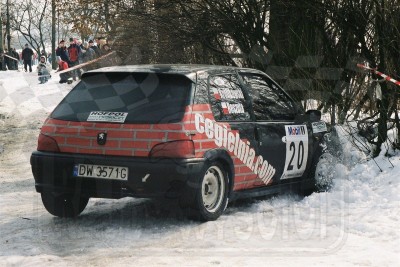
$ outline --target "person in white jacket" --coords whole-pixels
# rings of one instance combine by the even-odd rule
[[[45,56],[41,56],[40,59],[37,69],[39,77],[40,84],[46,83],[50,78],[51,76],[49,72],[50,66],[47,62],[46,58]]]

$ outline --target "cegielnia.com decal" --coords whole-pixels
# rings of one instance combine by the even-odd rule
[[[209,139],[213,139],[215,143],[218,147],[223,147],[233,154],[255,174],[266,184],[268,184],[276,172],[275,168],[271,165],[260,155],[257,156],[254,149],[250,145],[249,141],[246,142],[240,139],[240,135],[229,130],[228,130],[226,126],[222,126],[208,118],[204,118],[200,113],[195,113],[195,123],[196,131],[201,134],[205,134]]]

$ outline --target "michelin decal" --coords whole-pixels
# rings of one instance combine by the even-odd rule
[[[250,146],[250,142],[241,140],[239,133],[235,133],[227,129],[227,126],[222,126],[215,122],[207,118],[204,118],[201,114],[197,113],[195,115],[195,123],[196,131],[201,134],[206,134],[207,138],[212,139],[218,147],[223,147],[233,154],[266,184],[270,182],[276,171],[274,167],[268,163],[268,161],[263,159],[261,155],[257,156],[254,149]]]

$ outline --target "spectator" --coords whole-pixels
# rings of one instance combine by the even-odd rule
[[[25,44],[25,47],[22,52],[22,58],[24,62],[24,69],[26,73],[28,71],[27,68],[29,65],[29,72],[32,72],[32,57],[34,54],[33,50],[30,48],[28,44]]]
[[[0,50],[0,71],[5,71],[6,69],[5,59],[6,57],[4,55],[4,51]]]
[[[56,50],[56,56],[60,56],[62,60],[63,61],[65,61],[68,65],[70,61],[69,56],[67,50],[65,46],[65,41],[63,40],[62,39],[59,43],[58,48]]]
[[[3,65],[4,63],[4,69],[6,70],[10,70],[10,63],[11,63],[10,61],[9,54],[7,49],[5,49],[4,52],[3,59],[4,57],[3,61],[4,61]]]
[[[99,37],[96,39],[96,43],[98,47],[100,50],[100,52],[103,52],[103,47],[107,42],[107,40],[103,37]]]
[[[47,58],[49,63],[52,63],[52,54],[50,51],[48,54],[48,58]]]
[[[85,49],[83,44],[82,41],[83,40],[77,39],[77,44],[81,49],[81,50]]]
[[[48,59],[47,54],[44,49],[43,51],[42,49],[40,56],[40,57],[44,56],[47,62],[47,57]]]
[[[57,72],[59,72],[65,70],[69,68],[67,62],[62,60],[60,56],[56,56],[56,59],[58,64],[58,68]],[[69,72],[65,72],[60,74],[60,79],[59,83],[68,83],[68,84],[72,83],[72,80]]]
[[[108,44],[104,44],[102,47],[102,51],[105,51],[103,53],[107,54],[107,53],[111,52],[111,48]]]
[[[89,47],[92,48],[96,55],[96,57],[102,56],[101,55],[101,53],[99,47],[94,44],[93,40],[89,40]]]
[[[23,65],[22,53],[22,49],[20,53],[19,51],[19,54],[20,64]]]
[[[38,61],[38,54],[35,52],[34,51],[33,58],[33,65],[37,65]]]
[[[114,66],[121,64],[121,59],[115,54],[113,55],[109,55],[106,57],[101,59],[98,63],[101,67],[105,67]],[[108,43],[102,45],[102,54],[105,55],[112,53],[111,48]]]
[[[86,42],[83,44],[84,50],[82,50],[81,59],[81,63],[85,63],[95,59],[96,58],[96,54],[92,47],[90,47],[88,42]],[[90,64],[88,65],[83,67],[85,71],[87,71],[95,69],[94,64]]]
[[[17,70],[18,70],[18,63],[20,59],[19,55],[15,48],[13,48],[11,52],[12,53],[12,57],[16,59],[14,62],[14,69]]]
[[[82,63],[85,63],[92,60],[96,58],[96,53],[91,46],[90,47],[88,42],[85,42],[83,45],[84,50],[81,51],[83,52],[81,56]]]
[[[69,63],[69,67],[73,67],[78,65],[79,63],[79,58],[81,53],[81,49],[79,45],[77,44],[77,40],[74,38],[70,38],[70,45],[67,50],[68,50],[69,58],[70,59]],[[79,70],[72,70],[71,73],[74,81],[76,81],[77,77],[79,77]]]
[[[47,62],[47,60],[45,56],[41,56],[40,59],[37,69],[39,78],[38,78],[41,84],[42,84],[48,81],[48,80],[51,76],[49,72],[50,66]]]

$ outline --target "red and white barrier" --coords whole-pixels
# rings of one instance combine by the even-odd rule
[[[6,54],[2,54],[2,55],[11,59],[15,61],[19,61],[19,60]]]
[[[382,77],[386,80],[391,82],[399,86],[400,86],[400,81],[398,81],[389,76],[384,74],[385,73],[380,72],[373,68],[371,68],[365,65],[361,64],[357,64],[357,67],[372,71],[376,74]]]
[[[69,68],[58,72],[58,74],[60,74],[72,71],[94,63],[109,56],[114,54],[116,52],[114,51],[110,52],[109,53],[87,62],[83,63],[80,64]]]

